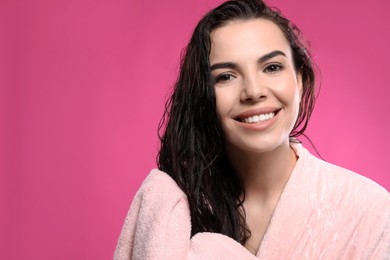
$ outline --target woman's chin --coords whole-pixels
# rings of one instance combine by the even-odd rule
[[[230,151],[234,151],[234,150],[243,152],[254,153],[267,153],[273,151],[278,150],[284,147],[289,147],[289,140],[273,140],[268,139],[264,140],[248,140],[246,141],[242,140],[239,142],[228,142],[227,146],[227,150]]]

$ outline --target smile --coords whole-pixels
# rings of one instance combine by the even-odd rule
[[[275,116],[275,112],[270,112],[272,113],[269,113],[257,115],[252,116],[244,118],[240,118],[241,122],[250,123],[254,123],[263,122],[268,120],[274,117]]]
[[[262,114],[248,117],[240,119],[242,120],[240,121],[251,124],[255,123],[262,122],[269,120],[275,116],[275,114],[276,113],[272,112],[267,114]]]

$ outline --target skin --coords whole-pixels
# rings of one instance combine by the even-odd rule
[[[263,19],[254,19],[242,21],[233,21],[211,32],[211,51],[210,56],[211,72],[214,79],[218,114],[226,137],[226,144],[228,156],[233,167],[243,180],[246,195],[244,205],[247,224],[251,232],[251,236],[245,246],[251,253],[256,254],[266,231],[275,208],[297,160],[296,156],[289,143],[289,135],[297,118],[302,90],[301,74],[296,72],[293,62],[291,49],[281,30],[273,22]],[[245,123],[244,119],[251,115],[273,112],[275,116],[271,119],[253,124]]]

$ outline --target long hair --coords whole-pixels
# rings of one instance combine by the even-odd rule
[[[159,134],[161,145],[157,159],[158,167],[172,177],[187,196],[190,210],[192,228],[191,232],[192,236],[200,232],[216,232],[229,236],[244,245],[250,236],[250,232],[246,224],[243,203],[245,196],[241,180],[233,171],[228,161],[225,149],[225,140],[221,124],[218,118],[213,83],[211,76],[209,59],[211,42],[210,33],[214,30],[221,27],[234,20],[246,20],[259,18],[268,19],[280,27],[292,50],[295,69],[302,74],[303,90],[298,119],[289,137],[294,138],[303,133],[306,127],[315,103],[314,88],[314,75],[309,54],[300,41],[299,30],[293,25],[276,10],[271,9],[260,0],[232,0],[222,4],[205,15],[198,24],[182,56],[179,76],[175,84],[172,94],[166,103],[164,114],[159,124]],[[164,131],[161,137],[160,131]]]

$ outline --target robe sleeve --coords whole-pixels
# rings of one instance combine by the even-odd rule
[[[372,204],[376,205],[376,210],[371,207],[366,211],[374,213],[375,214],[367,214],[362,222],[362,226],[365,226],[366,234],[363,236],[367,238],[367,245],[366,249],[364,253],[364,259],[377,259],[390,260],[390,194],[383,190],[385,194],[383,202],[377,199]]]
[[[381,259],[386,260],[390,259],[390,216],[388,216],[389,219],[386,224],[383,231],[377,240],[377,244],[373,247],[373,251],[369,253],[367,259]]]
[[[135,196],[125,221],[114,255],[114,259],[119,260],[129,259],[138,260],[167,259],[188,259],[192,260],[199,259],[257,259],[253,255],[240,244],[234,240],[224,235],[215,233],[199,233],[191,238],[191,226],[190,215],[187,198],[172,179],[166,174],[155,169],[143,183],[140,189]]]

